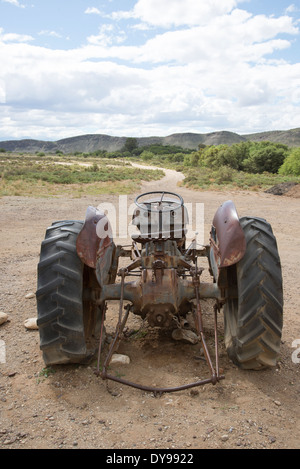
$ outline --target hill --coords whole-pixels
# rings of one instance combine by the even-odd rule
[[[257,142],[266,141],[270,141],[276,143],[282,143],[287,145],[290,147],[296,147],[300,146],[300,128],[295,128],[297,129],[293,129],[286,131],[272,131],[253,134],[244,135],[244,139]]]
[[[300,128],[284,131],[274,131],[243,135],[226,131],[221,131],[204,134],[190,133],[178,133],[163,137],[149,137],[137,138],[138,146],[144,146],[156,143],[164,145],[174,145],[189,149],[197,149],[199,144],[210,145],[216,145],[225,144],[230,145],[237,143],[248,141],[254,141],[258,142],[265,141],[270,141],[276,143],[283,143],[291,147],[300,146]],[[119,137],[100,134],[85,135],[67,138],[53,142],[29,139],[4,141],[0,142],[0,148],[13,152],[18,152],[33,153],[37,152],[54,153],[61,150],[63,153],[80,152],[93,152],[97,150],[105,150],[109,152],[120,150],[126,141],[127,137]]]

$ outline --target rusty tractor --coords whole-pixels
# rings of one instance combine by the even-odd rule
[[[224,320],[224,340],[227,353],[232,362],[243,369],[261,369],[275,366],[279,355],[282,330],[283,312],[282,274],[276,239],[268,222],[262,218],[250,217],[239,218],[234,203],[228,200],[219,207],[212,222],[209,243],[199,247],[195,239],[186,247],[187,211],[181,196],[172,192],[155,192],[142,194],[136,198],[132,222],[136,229],[130,246],[115,245],[109,220],[103,211],[93,207],[88,207],[84,221],[56,221],[48,228],[41,249],[38,273],[37,304],[40,345],[46,365],[81,363],[88,363],[91,358],[97,356],[97,374],[104,378],[155,393],[172,392],[209,383],[215,384],[225,377],[220,373],[217,326],[218,314],[223,308]],[[188,314],[193,317],[195,333],[199,339],[209,371],[209,378],[173,387],[156,387],[132,382],[110,374],[108,369],[113,354],[120,340],[130,313],[137,315],[147,321],[150,327],[169,328],[181,328]],[[119,307],[115,333],[100,368],[105,334],[105,319],[109,300],[119,300]],[[205,337],[201,299],[213,299],[214,346],[215,350],[213,358]],[[201,276],[204,269],[198,262],[207,259],[209,273],[212,279],[209,283],[202,281]],[[119,267],[120,259],[129,257],[125,267]]]

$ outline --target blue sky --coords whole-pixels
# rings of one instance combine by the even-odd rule
[[[90,133],[140,137],[153,135],[164,136],[179,132],[205,133],[220,130],[227,130],[242,134],[270,130],[282,130],[300,127],[300,0],[71,0],[0,0],[0,140],[27,138],[52,140]]]

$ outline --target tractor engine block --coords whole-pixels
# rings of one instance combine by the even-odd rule
[[[178,260],[181,254],[175,241],[167,240],[169,241],[162,241],[150,242],[146,244],[141,254],[141,271],[142,273],[140,283],[142,294],[140,309],[140,313],[142,317],[146,317],[151,326],[158,326],[169,327],[174,317],[181,313],[185,314],[190,308],[189,302],[183,300],[178,296],[179,286],[181,280],[178,274]]]

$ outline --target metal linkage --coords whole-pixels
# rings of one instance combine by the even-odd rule
[[[215,354],[216,364],[214,368],[205,339],[203,325],[203,321],[202,312],[201,308],[199,295],[200,283],[200,276],[203,270],[198,271],[197,264],[196,262],[196,266],[193,279],[195,288],[196,298],[196,326],[197,330],[200,335],[203,346],[204,355],[209,368],[211,373],[211,378],[210,382],[215,385],[220,379],[224,379],[226,377],[219,374],[219,365],[218,348],[217,325],[217,312],[220,310],[218,302],[214,305],[214,324],[215,346]]]
[[[172,387],[157,387],[144,385],[132,382],[128,380],[111,375],[107,371],[111,358],[123,331],[128,318],[131,307],[130,304],[126,306],[124,317],[122,316],[123,307],[124,283],[126,274],[129,274],[128,270],[122,269],[118,272],[121,277],[121,293],[119,309],[119,316],[114,337],[103,365],[102,371],[100,374],[100,356],[101,340],[100,340],[97,371],[96,375],[101,375],[102,379],[107,379],[148,392],[153,392],[155,396],[158,395],[169,392],[175,392],[211,383],[214,385],[219,381],[225,378],[225,376],[219,374],[219,365],[217,339],[217,318],[218,306],[215,306],[214,310],[215,316],[215,339],[216,361],[216,367],[214,368],[205,339],[203,328],[203,322],[199,296],[200,278],[202,270],[198,271],[197,267],[192,273],[196,296],[196,328],[200,336],[204,351],[205,358],[211,373],[211,377],[184,385]]]

